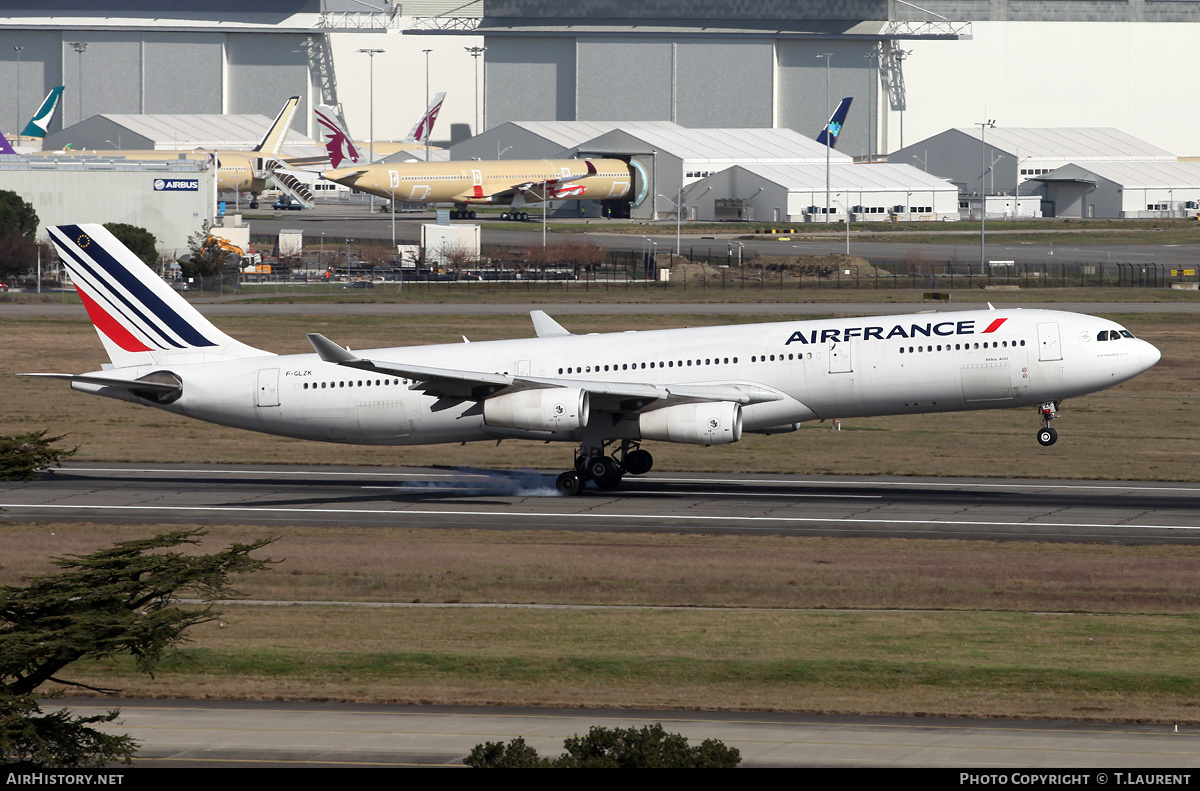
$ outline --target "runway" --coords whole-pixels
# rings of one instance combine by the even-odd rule
[[[0,482],[0,504],[6,520],[268,525],[283,524],[393,528],[604,531],[795,535],[1146,543],[1194,543],[1200,541],[1200,485],[1184,483],[719,474],[654,472],[642,477],[627,476],[619,490],[603,492],[590,487],[577,497],[561,497],[554,489],[555,472],[413,468],[203,465],[74,464],[32,483]]]
[[[819,715],[752,712],[703,712],[371,704],[152,700],[78,699],[51,702],[90,716],[117,706],[123,711],[119,725],[103,726],[105,731],[128,734],[143,742],[135,766],[164,767],[277,767],[458,766],[473,746],[489,741],[508,741],[520,735],[545,758],[560,755],[565,738],[586,733],[590,727],[637,728],[661,722],[668,732],[682,733],[693,745],[712,737],[740,750],[743,767],[952,767],[978,769],[1054,767],[1064,769],[1152,767],[1177,770],[1194,768],[1200,755],[1200,730],[1162,725]]]

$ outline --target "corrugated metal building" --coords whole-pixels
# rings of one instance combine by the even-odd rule
[[[1114,128],[987,128],[985,132],[976,127],[950,129],[895,152],[888,157],[888,162],[909,164],[952,182],[965,194],[1014,194],[1023,182],[1069,163],[1115,161],[1176,161],[1174,154]]]
[[[1060,217],[1154,218],[1192,216],[1200,203],[1200,162],[1159,161],[1115,162],[1092,161],[1085,164],[1071,164],[1032,178],[1045,187],[1045,206],[1049,214]]]
[[[958,192],[954,185],[907,165],[881,164],[868,165],[837,162],[829,168],[829,215],[825,215],[826,197],[826,171],[823,164],[751,164],[734,166],[692,184],[684,190],[684,203],[691,219],[706,221],[736,218],[722,215],[720,208],[733,202],[752,211],[752,216],[741,218],[762,222],[844,221],[846,209],[851,210],[853,222],[888,220],[894,216],[907,220],[938,220],[958,217]]]
[[[69,144],[73,149],[103,150],[116,149],[139,150],[250,150],[260,142],[276,117],[256,114],[126,114],[103,113],[46,136],[43,142],[43,151],[61,150]],[[313,147],[317,142],[291,128],[286,137],[287,145]]]
[[[609,156],[627,159],[638,173],[635,182],[640,188],[630,215],[636,218],[674,217],[680,190],[715,173],[740,164],[786,163],[825,163],[827,148],[813,139],[787,129],[707,129],[666,128],[659,129],[614,130],[578,145],[580,156]],[[851,163],[852,157],[830,150],[829,156],[831,163]]]
[[[536,159],[570,157],[580,145],[615,129],[631,131],[682,128],[671,122],[577,121],[514,121],[501,124],[450,148],[450,160]]]

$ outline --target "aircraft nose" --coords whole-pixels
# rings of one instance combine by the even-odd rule
[[[1142,370],[1147,370],[1155,365],[1161,358],[1161,352],[1153,345],[1142,340],[1142,348],[1140,356],[1141,360]]]

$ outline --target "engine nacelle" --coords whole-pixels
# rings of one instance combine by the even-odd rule
[[[639,429],[642,438],[681,443],[706,445],[727,444],[740,440],[742,435],[742,423],[741,406],[733,402],[709,402],[678,405],[650,411],[639,415]]]
[[[589,392],[576,388],[544,388],[517,392],[487,399],[483,403],[484,422],[489,426],[527,430],[556,432],[577,430],[587,424],[590,410]]]

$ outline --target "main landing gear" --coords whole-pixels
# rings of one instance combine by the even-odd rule
[[[1057,440],[1058,436],[1056,430],[1050,427],[1050,421],[1058,417],[1057,408],[1059,403],[1055,402],[1045,402],[1040,406],[1040,411],[1042,423],[1042,427],[1037,434],[1037,440],[1041,446],[1052,446]]]
[[[640,475],[649,472],[653,465],[653,457],[649,452],[641,449],[636,442],[623,439],[615,455],[606,455],[605,450],[616,441],[607,441],[603,447],[582,446],[576,451],[574,469],[561,473],[557,478],[556,487],[561,494],[570,495],[579,494],[590,479],[599,489],[610,490],[617,488],[625,474]]]
[[[526,212],[520,212],[514,211],[512,212],[505,212],[500,215],[500,219],[506,221],[510,220],[519,221],[528,221],[530,215]]]
[[[450,220],[476,219],[476,212],[472,210],[452,210],[450,213]]]

